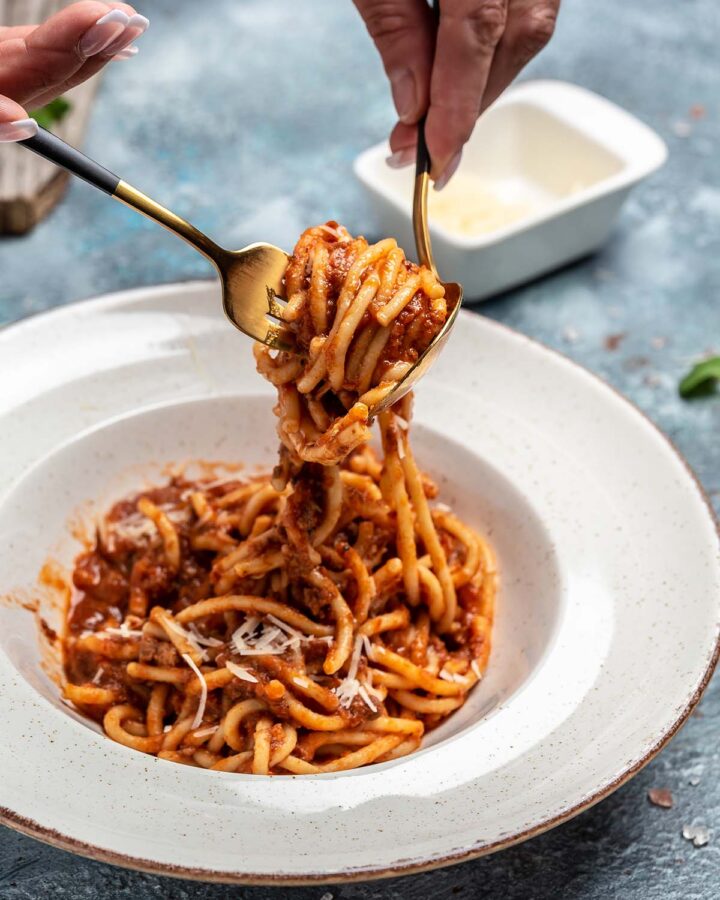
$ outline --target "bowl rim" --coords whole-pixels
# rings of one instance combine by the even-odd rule
[[[604,799],[627,782],[658,755],[686,722],[699,702],[717,666],[720,655],[720,621],[716,621],[714,641],[706,666],[694,690],[671,724],[633,765],[619,775],[567,809],[529,828],[480,847],[462,849],[425,862],[413,862],[372,870],[357,870],[329,875],[322,873],[307,873],[301,876],[256,874],[241,872],[226,872],[199,867],[186,867],[113,851],[66,835],[5,807],[0,807],[0,823],[53,846],[92,859],[148,873],[207,882],[275,886],[311,885],[370,881],[419,873],[478,858],[521,843],[569,820]],[[692,468],[670,438],[635,404],[603,378],[563,353],[500,322],[483,317],[484,324],[549,353],[597,385],[606,387],[628,410],[637,414],[688,474],[708,515],[720,549],[720,522],[705,490]],[[195,280],[150,288],[143,287],[79,301],[11,323],[0,335],[0,342],[8,334],[35,327],[38,316],[62,316],[96,308],[111,307],[119,301],[145,296],[149,291],[156,296],[207,287],[209,282]],[[460,315],[474,318],[474,314],[464,311]],[[18,480],[14,478],[8,486],[10,491]]]

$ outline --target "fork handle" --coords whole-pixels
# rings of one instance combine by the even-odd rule
[[[48,160],[161,225],[184,240],[217,265],[223,252],[219,246],[192,225],[135,188],[46,129],[39,127],[37,135],[17,143]]]
[[[52,133],[40,127],[36,136],[17,142],[109,195],[113,196],[119,184],[121,179]]]

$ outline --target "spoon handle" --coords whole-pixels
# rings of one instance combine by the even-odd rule
[[[187,242],[215,264],[224,252],[212,240],[189,223],[129,184],[46,129],[39,128],[37,135],[18,143],[128,206],[158,223]]]
[[[427,199],[431,161],[427,146],[425,135],[425,126],[426,116],[423,116],[418,123],[415,176],[413,202],[413,229],[419,263],[429,268],[437,275],[437,271],[433,259],[427,209]],[[433,0],[432,7],[436,28],[439,21],[440,9],[439,0]]]

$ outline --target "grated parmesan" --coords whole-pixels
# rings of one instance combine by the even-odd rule
[[[466,683],[466,677],[457,673],[449,672],[443,669],[438,673],[438,677],[446,681],[462,684]]]
[[[203,661],[207,658],[207,654],[196,639],[194,635],[177,622],[171,619],[165,619],[164,622],[173,632],[184,639]]]
[[[218,730],[219,726],[217,724],[212,726],[207,726],[199,730],[195,731],[195,738],[203,738],[207,736],[211,736],[213,734]]]
[[[280,655],[291,649],[296,650],[303,641],[317,640],[307,636],[269,613],[265,622],[257,616],[249,616],[243,624],[232,634],[232,643],[239,654],[243,656],[272,655]],[[330,637],[323,637],[318,640],[332,641]]]
[[[116,536],[134,542],[136,542],[144,538],[152,539],[158,535],[158,531],[154,522],[150,519],[138,513],[134,513],[122,521],[109,523],[108,524],[111,530]]]
[[[200,633],[194,623],[190,623],[188,628],[195,640],[199,645],[209,647],[220,647],[224,646],[224,642],[214,637],[206,637]]]
[[[377,695],[372,685],[361,682],[357,677],[362,652],[363,648],[371,646],[366,635],[357,635],[348,669],[348,674],[334,690],[335,694],[343,708],[349,708],[355,698],[359,696],[373,713],[377,712],[377,707],[371,699],[370,693]]]
[[[409,424],[407,420],[403,417],[396,414],[395,416],[395,420],[397,424],[402,430],[407,431],[409,430]]]
[[[202,673],[189,654],[182,654],[182,657],[191,669],[193,670],[200,682],[201,690],[200,701],[191,726],[192,730],[196,729],[202,721],[208,696],[208,690],[206,681]]]
[[[254,683],[258,683],[258,679],[246,668],[242,667],[231,661],[227,661],[225,667],[237,678],[244,681]]]
[[[99,636],[105,635],[128,638],[141,638],[143,634],[142,630],[131,629],[125,621],[118,627],[111,626],[99,631],[84,631],[81,636],[82,637],[95,634]]]
[[[478,660],[472,660],[471,664],[471,668],[479,680],[481,680],[483,676],[482,672],[477,661]]]
[[[363,643],[367,657],[370,659],[372,658],[372,644],[368,635],[363,634],[362,637]]]

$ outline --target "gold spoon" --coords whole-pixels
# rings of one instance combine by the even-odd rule
[[[389,393],[370,410],[372,417],[388,408],[408,393],[427,372],[442,351],[454,326],[463,298],[463,289],[459,283],[441,282],[445,289],[445,299],[447,304],[448,316],[442,328],[419,358]],[[427,211],[427,200],[431,163],[426,144],[423,118],[418,126],[418,135],[416,167],[413,202],[413,229],[419,263],[427,267],[439,278],[432,254]]]

